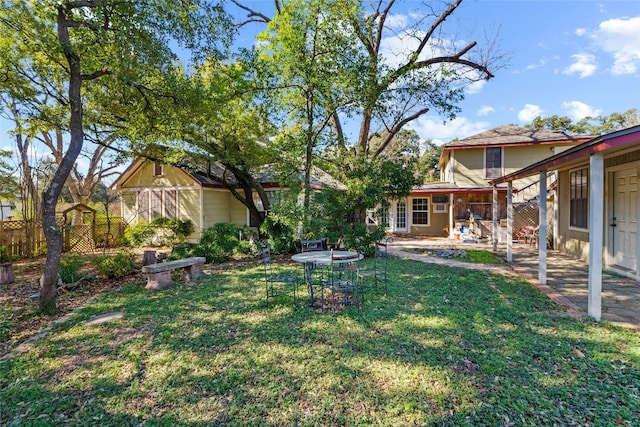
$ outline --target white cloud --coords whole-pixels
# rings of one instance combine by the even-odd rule
[[[455,138],[461,139],[490,129],[490,123],[481,121],[473,122],[463,117],[459,117],[451,121],[443,123],[442,119],[431,117],[425,117],[423,116],[411,123],[410,128],[414,129],[422,139],[431,139],[437,146],[448,142]]]
[[[595,117],[600,116],[601,110],[595,109],[588,105],[579,101],[569,101],[567,102],[563,102],[562,106],[569,117],[574,121],[578,121],[586,117]]]
[[[602,22],[592,36],[595,43],[599,48],[613,56],[614,61],[611,71],[613,75],[632,74],[637,72],[640,67],[640,16],[627,19],[613,19]]]
[[[579,28],[575,30],[575,34],[580,37],[581,36],[585,36],[583,35],[587,34],[587,30],[583,28]]]
[[[479,110],[477,114],[477,115],[481,117],[486,116],[494,112],[495,112],[495,108],[491,107],[492,106],[483,105]]]
[[[518,112],[518,119],[522,122],[530,122],[537,117],[542,115],[544,111],[538,106],[533,104],[525,104],[524,108]]]
[[[584,78],[593,75],[597,69],[596,60],[595,56],[591,54],[585,53],[579,53],[571,56],[576,61],[564,70],[563,69],[563,74],[571,75],[570,74],[578,73],[580,78]]]
[[[479,79],[475,81],[474,81],[466,86],[465,89],[466,94],[475,94],[481,92],[484,87],[486,86],[487,82],[487,80],[483,79]]]
[[[391,14],[386,17],[385,25],[393,29],[403,29],[407,28],[409,20],[407,16],[403,14]]]
[[[537,63],[526,66],[526,69],[529,70],[535,69],[541,67],[542,67],[548,63],[549,62],[548,59],[544,58]]]

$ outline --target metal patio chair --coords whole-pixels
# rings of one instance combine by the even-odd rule
[[[355,253],[347,256],[340,256],[332,254],[327,278],[323,283],[325,288],[332,293],[330,303],[333,311],[340,307],[356,306],[359,312],[363,301],[363,296],[358,275],[358,271],[359,261],[361,257],[359,253]]]
[[[384,287],[385,296],[388,294],[388,276],[387,272],[388,252],[388,245],[393,242],[393,238],[389,237],[388,238],[374,242],[374,254],[372,262],[369,266],[363,266],[362,264],[358,272],[358,276],[363,282],[363,290],[374,288],[376,291],[381,283]]]
[[[268,245],[261,248],[261,257],[264,269],[265,285],[265,289],[267,305],[269,304],[269,298],[273,298],[279,296],[292,296],[294,305],[297,303],[297,293],[299,282],[298,274],[290,273],[280,273],[275,271],[270,248]]]

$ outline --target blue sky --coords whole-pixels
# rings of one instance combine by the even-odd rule
[[[569,116],[576,121],[585,116],[606,115],[640,107],[640,1],[563,1],[465,0],[447,22],[447,26],[459,40],[475,40],[484,45],[485,35],[498,33],[499,48],[510,56],[507,66],[495,72],[496,77],[483,84],[474,86],[460,105],[462,111],[454,121],[443,123],[443,118],[433,114],[427,114],[411,124],[422,139],[430,139],[437,143],[445,143],[454,138],[463,138],[502,125],[510,124],[525,125],[538,115],[545,117],[554,115]],[[393,20],[400,22],[422,12],[424,8],[422,0],[399,0],[394,8]],[[256,24],[242,30],[237,43],[254,43],[253,36],[265,26],[261,24]],[[272,15],[273,0],[249,1],[245,3]],[[0,147],[10,148],[6,123],[0,123]],[[234,13],[240,19],[245,15],[239,8]]]
[[[511,55],[507,67],[496,71],[496,77],[467,95],[465,101],[460,104],[463,110],[454,121],[443,124],[441,118],[434,115],[424,116],[412,125],[423,139],[432,139],[437,143],[447,142],[453,138],[462,138],[505,124],[525,125],[537,116],[548,117],[553,115],[568,116],[575,121],[587,116],[606,115],[640,107],[640,1],[500,1],[473,0],[464,2],[456,12],[455,24],[475,35],[479,44],[484,40],[483,31],[499,33],[499,43],[502,50]],[[416,1],[405,1],[406,6],[418,8],[420,3]]]
[[[408,126],[416,130],[422,139],[430,139],[439,144],[448,142],[454,138],[464,138],[495,127],[508,124],[523,125],[530,123],[536,116],[548,117],[554,115],[567,116],[576,121],[586,116],[598,116],[640,107],[640,1],[465,0],[446,22],[447,36],[452,35],[456,40],[477,41],[481,47],[488,36],[497,35],[498,48],[509,56],[506,66],[495,71],[495,77],[486,83],[472,86],[460,106],[462,111],[455,120],[443,123],[443,118],[429,113]],[[424,15],[424,2],[420,0],[398,0],[387,22],[410,23],[415,15]],[[270,15],[274,4],[271,0],[248,1],[243,3]],[[239,36],[238,43],[252,43],[250,30],[244,29]],[[252,30],[262,30],[264,25],[254,24]],[[243,11],[237,10],[238,19],[243,18]],[[394,41],[389,40],[388,45],[393,46]],[[397,42],[397,51],[402,42]]]

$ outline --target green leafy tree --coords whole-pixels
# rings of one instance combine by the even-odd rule
[[[423,182],[438,182],[440,178],[439,162],[442,151],[442,147],[429,140],[423,142],[423,152],[419,159],[417,168],[419,177],[421,177]]]
[[[6,150],[0,150],[0,200],[15,200],[18,189],[18,180],[14,174],[14,170],[9,163],[12,153]]]
[[[120,127],[140,128],[153,122],[155,110],[154,100],[159,98],[177,100],[177,94],[172,91],[170,77],[174,73],[177,57],[170,47],[170,39],[194,54],[194,61],[217,51],[212,35],[227,36],[218,26],[222,12],[218,6],[199,0],[187,0],[179,3],[163,0],[153,0],[142,3],[111,0],[62,1],[40,1],[6,0],[0,10],[0,46],[11,48],[20,67],[7,70],[7,61],[0,62],[5,77],[1,89],[14,95],[10,88],[13,80],[20,88],[32,69],[38,77],[43,91],[48,88],[48,79],[53,76],[65,89],[64,93],[54,92],[45,107],[33,106],[41,116],[69,134],[69,141],[42,198],[42,222],[47,245],[47,256],[40,284],[40,305],[43,310],[50,311],[55,309],[55,287],[62,251],[62,234],[55,221],[55,205],[83,147],[90,110],[85,111],[89,98],[84,97],[89,93],[103,93],[101,97],[92,98],[101,104],[94,114],[114,115],[111,111],[119,113]]]
[[[481,52],[475,42],[461,43],[453,37],[447,37],[445,22],[460,5],[461,1],[446,2],[440,10],[430,3],[429,12],[403,29],[394,28],[388,21],[394,10],[395,0],[367,3],[353,0],[317,1],[275,1],[276,13],[273,19],[244,5],[239,0],[233,2],[249,13],[245,23],[259,21],[268,23],[266,38],[283,42],[261,46],[263,56],[273,55],[278,65],[289,73],[289,80],[301,96],[289,105],[287,96],[282,101],[304,118],[298,128],[307,136],[299,139],[307,154],[307,170],[310,164],[308,152],[325,158],[322,166],[327,167],[350,188],[367,188],[353,181],[362,180],[362,171],[378,170],[377,162],[384,162],[383,155],[406,125],[432,110],[451,119],[459,110],[458,104],[464,97],[464,89],[469,84],[493,77],[494,62],[501,60],[491,43]],[[385,52],[384,43],[389,37],[400,37],[405,49],[400,52]],[[351,139],[345,129],[346,123],[359,124],[356,139]],[[357,212],[356,220],[362,222],[367,205],[356,204],[351,207]],[[411,180],[396,189],[398,193],[408,193]],[[331,134],[326,136],[322,132],[329,121]],[[359,195],[355,201],[370,200],[366,195]],[[313,152],[318,146],[323,148],[321,153]],[[327,142],[323,147],[318,141]],[[285,50],[284,42],[290,43]],[[283,93],[280,86],[277,93]]]
[[[640,115],[637,109],[630,109],[622,113],[615,112],[605,116],[591,117],[586,117],[574,123],[571,118],[564,116],[559,116],[555,115],[544,118],[540,116],[536,117],[530,124],[524,126],[535,129],[543,129],[559,131],[568,131],[592,135],[601,135],[640,124]]]
[[[275,171],[268,166],[278,160],[278,154],[264,144],[274,132],[266,112],[256,96],[246,63],[242,61],[226,65],[212,60],[194,68],[189,74],[181,74],[180,91],[184,100],[184,107],[180,109],[168,109],[165,118],[165,123],[184,124],[180,126],[174,125],[164,128],[166,146],[157,152],[147,151],[146,155],[162,157],[163,161],[198,170],[206,170],[209,177],[224,185],[236,199],[246,206],[254,224],[259,226],[263,219],[253,197],[257,193],[265,209],[269,208],[269,200],[258,177],[268,175],[275,176]]]
[[[355,83],[357,77],[351,63],[357,61],[360,54],[356,48],[354,36],[345,31],[342,13],[346,8],[355,7],[342,0],[294,0],[278,5],[278,14],[268,22],[267,30],[259,35],[258,73],[257,77],[270,83],[265,89],[266,97],[276,104],[286,125],[283,133],[277,141],[283,151],[296,153],[295,163],[300,157],[304,160],[300,166],[304,168],[304,206],[308,209],[310,205],[312,161],[332,140],[331,125],[340,125],[334,119],[337,110],[347,102],[347,92]]]

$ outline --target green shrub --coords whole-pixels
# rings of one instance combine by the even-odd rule
[[[349,227],[345,227],[343,230],[343,243],[346,249],[353,249],[357,250],[363,248],[367,256],[373,255],[374,251],[374,242],[384,237],[385,232],[380,226],[372,230],[365,224],[359,223]]]
[[[295,234],[294,229],[284,218],[274,213],[270,213],[265,219],[260,228],[261,232],[268,237],[269,245],[274,253],[288,253],[295,250],[298,239]]]
[[[195,228],[194,223],[189,219],[175,219],[170,223],[170,227],[176,237],[177,242],[180,243],[186,242],[189,236],[194,232]]]
[[[123,242],[126,246],[134,247],[143,245],[145,243],[154,235],[154,231],[146,221],[141,220],[136,224],[127,226],[124,231]]]
[[[43,244],[37,246],[33,251],[33,256],[36,257],[43,256],[47,254],[47,248],[46,244],[43,243]]]
[[[251,230],[246,227],[239,227],[231,223],[217,223],[205,230],[193,252],[197,256],[204,256],[208,262],[223,262],[229,259],[232,255],[242,253],[251,253],[254,249],[248,239],[251,234]]]
[[[9,247],[5,246],[0,246],[0,262],[2,263],[15,261],[16,257],[12,256]]]
[[[101,276],[108,278],[120,278],[130,273],[135,270],[137,266],[136,264],[134,254],[127,252],[120,252],[114,255],[99,256],[94,258],[92,262]]]
[[[60,277],[63,283],[72,283],[77,281],[83,276],[80,271],[84,261],[82,257],[76,253],[72,253],[62,258],[59,271]]]
[[[199,256],[196,254],[197,244],[185,243],[183,244],[179,244],[174,246],[172,252],[167,258],[169,260],[173,260],[187,258],[193,256]]]
[[[193,232],[195,228],[193,222],[189,219],[172,219],[164,217],[157,217],[150,223],[141,220],[137,224],[128,226],[125,230],[123,241],[126,245],[135,247],[144,245],[161,246],[168,246],[179,243],[184,243]]]

